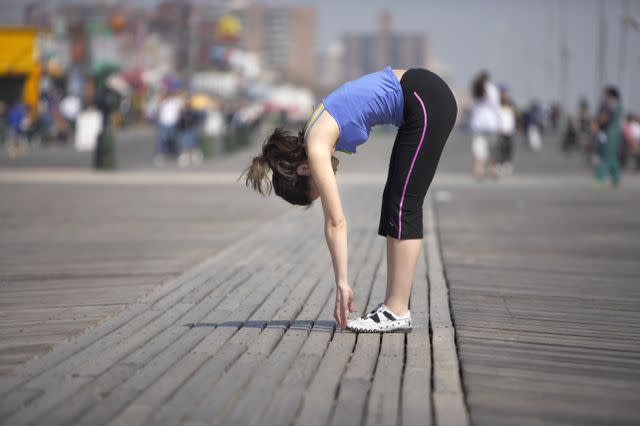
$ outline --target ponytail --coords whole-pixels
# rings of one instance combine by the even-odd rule
[[[268,176],[268,174],[270,167],[268,162],[264,155],[260,155],[253,158],[251,164],[245,171],[246,174],[245,185],[249,187],[263,195],[271,194],[272,184]],[[264,183],[265,188],[262,187]]]

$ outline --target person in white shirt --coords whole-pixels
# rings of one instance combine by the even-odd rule
[[[176,137],[177,125],[184,102],[183,98],[178,91],[172,90],[158,103],[157,114],[157,135],[155,164],[159,166],[163,164],[171,139]]]
[[[500,102],[500,98],[498,89],[491,81],[488,72],[484,71],[477,76],[472,85],[472,93],[474,101],[471,113],[470,122],[470,127],[472,134],[472,152],[474,160],[473,174],[476,178],[481,179],[487,174],[492,177],[497,177],[494,156],[498,133],[501,127]]]

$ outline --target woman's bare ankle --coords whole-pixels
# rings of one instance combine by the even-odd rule
[[[385,305],[391,312],[399,317],[402,317],[406,315],[409,311],[407,306],[405,305],[397,305],[392,302],[389,303],[385,302]]]

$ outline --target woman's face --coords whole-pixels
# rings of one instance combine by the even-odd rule
[[[313,200],[317,199],[320,195],[320,193],[312,175],[309,172],[310,182],[310,186],[309,195],[312,200]],[[336,156],[332,156],[331,160],[333,169],[335,174],[337,171],[339,160]]]

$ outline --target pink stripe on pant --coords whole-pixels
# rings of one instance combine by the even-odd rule
[[[402,215],[402,208],[405,196],[406,190],[411,174],[414,164],[421,147],[423,143],[426,131],[427,125],[427,113],[423,102],[419,95],[414,91],[413,93],[420,103],[424,114],[424,122],[423,129],[420,141],[417,148],[412,160],[409,171],[404,184],[402,195],[400,202],[399,211],[398,224],[399,222],[398,235],[398,239],[402,238],[401,237],[402,227],[402,223],[401,219]]]

